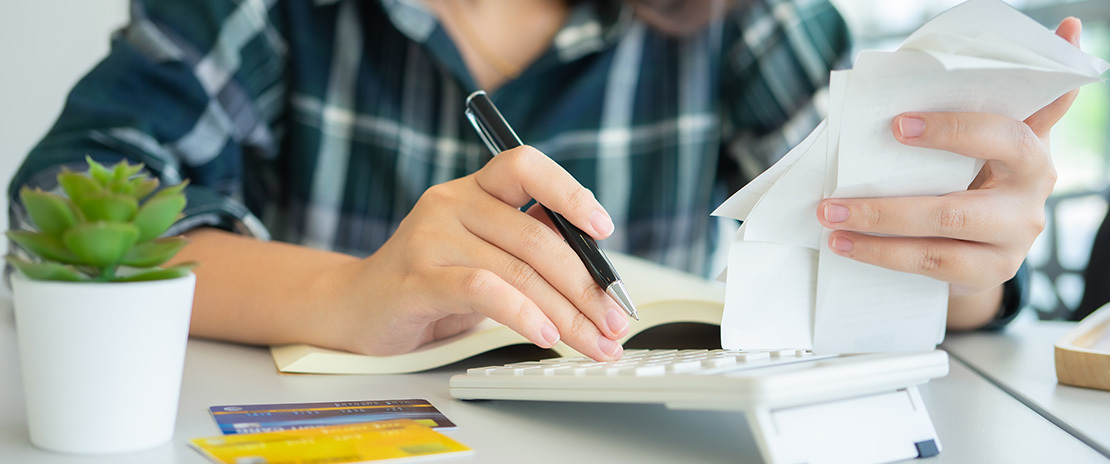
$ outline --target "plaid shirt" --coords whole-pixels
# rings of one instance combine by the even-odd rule
[[[190,178],[186,215],[171,234],[204,225],[359,255],[369,255],[387,240],[427,187],[475,172],[489,156],[463,115],[464,98],[478,87],[446,32],[419,2],[398,0],[210,0],[166,1],[134,1],[129,25],[114,35],[111,54],[75,87],[57,124],[27,158],[8,189],[13,200],[22,184],[55,189],[54,177],[62,165],[81,168],[85,154],[109,164],[123,156],[144,164],[167,185]],[[662,35],[635,18],[626,2],[575,2],[550,47],[518,77],[490,95],[523,140],[552,157],[596,195],[616,223],[616,233],[600,245],[701,274],[709,274],[716,229],[710,210],[805,136],[819,120],[812,98],[849,47],[848,31],[840,16],[826,0],[759,0],[714,22],[697,34],[679,38]],[[22,206],[11,204],[11,225],[29,227]]]

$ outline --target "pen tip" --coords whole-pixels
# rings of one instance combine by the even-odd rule
[[[623,284],[620,280],[618,280],[611,283],[606,289],[606,293],[610,295],[621,307],[625,311],[627,315],[639,321],[638,313],[627,292]]]

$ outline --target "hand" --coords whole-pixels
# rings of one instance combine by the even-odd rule
[[[1066,112],[1077,95],[1077,90],[1068,93],[1022,122],[987,113],[945,112],[900,114],[891,123],[896,139],[907,145],[935,148],[986,160],[985,166],[967,190],[935,197],[852,199],[825,199],[818,206],[818,220],[826,227],[833,229],[828,245],[836,253],[860,261],[895,270],[920,274],[948,282],[953,299],[964,297],[980,306],[978,316],[973,318],[981,325],[997,312],[1000,296],[999,286],[1014,275],[1045,223],[1044,205],[1055,184],[1056,176],[1049,149],[1049,130]],[[1057,34],[1078,46],[1080,23],[1076,18],[1068,18],[1058,27]],[[975,298],[989,291],[995,296],[988,298]],[[885,234],[891,237],[880,237],[867,234]]]
[[[346,311],[340,322],[345,349],[379,355],[407,352],[422,344],[466,330],[487,316],[508,326],[542,348],[549,348],[560,340],[597,361],[619,359],[623,351],[616,341],[628,331],[626,314],[592,279],[582,262],[550,224],[539,206],[522,213],[519,208],[534,198],[599,240],[610,235],[614,227],[610,218],[592,194],[553,161],[530,146],[503,152],[475,174],[429,188],[387,242],[369,258],[336,269],[337,295],[343,295],[339,311]]]

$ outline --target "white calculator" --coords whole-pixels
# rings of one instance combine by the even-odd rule
[[[807,350],[786,349],[749,351],[725,350],[627,350],[618,362],[597,362],[585,357],[567,357],[468,369],[467,373],[450,378],[450,393],[458,399],[471,399],[637,403],[661,403],[672,409],[727,410],[744,412],[767,462],[885,462],[938,455],[941,445],[915,386],[948,374],[948,355],[942,351],[862,354],[854,355],[816,355]]]

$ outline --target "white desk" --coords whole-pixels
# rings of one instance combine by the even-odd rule
[[[973,333],[948,336],[943,346],[952,356],[961,360],[1006,391],[1065,430],[1075,435],[1110,458],[1110,392],[1058,384],[1055,376],[1054,343],[1074,327],[1076,323],[1018,320],[1004,331],[993,333]]]
[[[429,399],[460,427],[449,435],[477,451],[472,457],[453,459],[444,462],[506,463],[511,462],[613,462],[666,463],[759,462],[758,454],[743,417],[739,414],[669,410],[657,405],[613,405],[495,401],[487,402],[464,402],[452,399],[448,392],[448,378],[466,367],[457,365],[419,374],[379,376],[278,375],[266,349],[194,339],[189,342],[176,434],[171,443],[149,451],[104,457],[84,457],[55,454],[36,449],[28,443],[10,297],[0,295],[0,462],[79,464],[207,463],[186,445],[187,439],[220,433],[206,410],[211,405],[262,403],[418,398]],[[1105,462],[1100,454],[1029,409],[958,362],[953,362],[951,375],[920,388],[944,447],[940,456],[915,463],[1052,462]],[[536,350],[487,354],[474,364],[498,364],[536,355]]]

